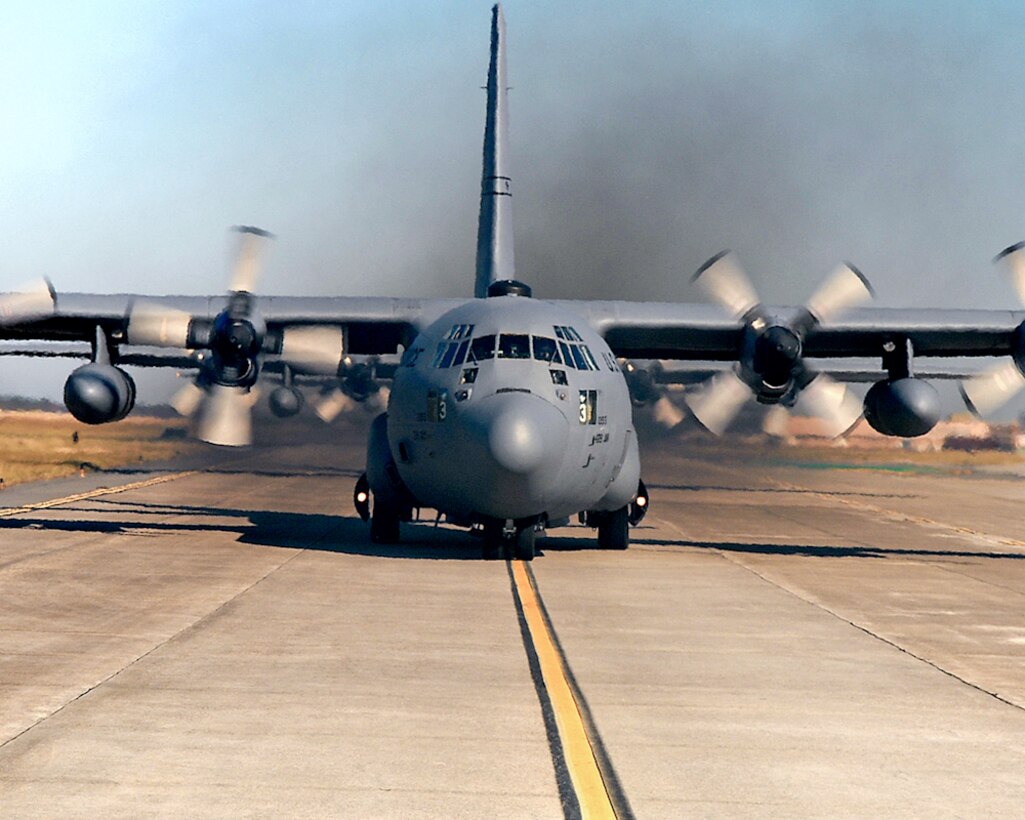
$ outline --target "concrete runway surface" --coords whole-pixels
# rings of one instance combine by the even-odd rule
[[[0,514],[0,815],[7,817],[101,816],[510,817],[612,816],[1022,816],[1025,808],[1025,481],[1013,475],[813,468],[770,458],[736,460],[658,441],[642,455],[654,507],[626,553],[597,552],[590,531],[575,526],[551,532],[532,566],[478,560],[479,544],[466,534],[425,523],[405,528],[403,546],[376,547],[352,512],[351,491],[364,457],[362,432],[342,425],[306,443],[298,438],[240,453],[219,451],[205,461],[21,487],[4,492]]]

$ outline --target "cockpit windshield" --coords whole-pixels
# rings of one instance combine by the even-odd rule
[[[536,360],[557,364],[561,364],[561,358],[555,340],[551,338],[538,336],[533,336],[533,355]]]
[[[499,339],[498,354],[498,358],[526,359],[530,359],[530,337],[526,334],[501,334]]]
[[[487,360],[494,358],[495,350],[496,338],[494,334],[490,334],[473,339],[470,349],[470,360],[476,362]]]
[[[519,333],[486,334],[471,339],[474,325],[454,325],[438,345],[432,364],[433,368],[446,368],[477,364],[493,358],[531,360],[584,371],[597,371],[599,367],[594,356],[575,329],[568,326],[553,326],[556,338]],[[412,356],[410,362],[416,361]]]

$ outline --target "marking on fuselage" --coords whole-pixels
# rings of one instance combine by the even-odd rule
[[[60,498],[0,510],[0,518],[7,518],[34,511],[95,498],[153,486],[197,474],[200,471],[192,470],[166,475],[114,487],[103,487],[90,491]]]
[[[530,658],[537,661],[541,682],[535,681],[543,708],[549,705],[556,725],[558,748],[552,748],[558,781],[562,765],[568,772],[577,806],[562,800],[567,816],[580,816],[584,818],[632,818],[633,814],[619,783],[582,695],[571,673],[537,589],[536,580],[528,566],[523,561],[513,561],[508,564],[518,611],[525,624],[524,641]]]

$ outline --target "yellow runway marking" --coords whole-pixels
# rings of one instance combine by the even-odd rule
[[[614,807],[586,731],[580,709],[568,680],[563,660],[550,632],[533,586],[522,561],[512,561],[513,578],[554,714],[568,770],[584,818],[616,818]]]
[[[113,494],[144,488],[194,475],[200,471],[193,470],[165,475],[114,487],[105,487],[65,497],[0,510],[0,518],[8,518],[25,513]]]

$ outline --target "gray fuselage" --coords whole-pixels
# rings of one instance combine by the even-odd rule
[[[558,520],[584,510],[615,510],[629,503],[637,491],[640,469],[627,385],[616,360],[606,343],[582,318],[552,304],[518,295],[472,300],[446,313],[417,337],[396,372],[389,404],[388,443],[400,476],[419,504],[461,518],[527,519]]]

